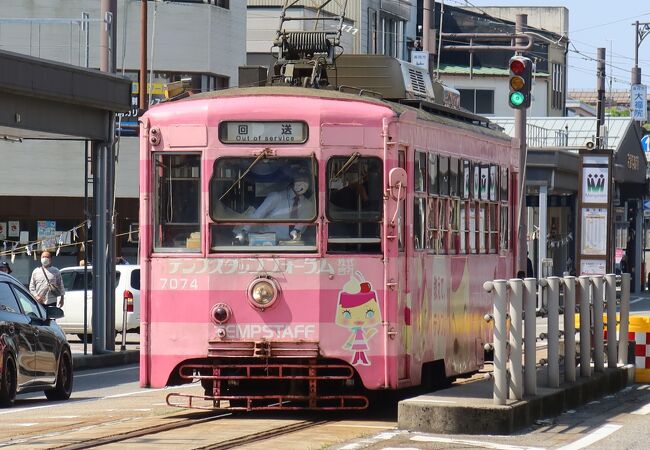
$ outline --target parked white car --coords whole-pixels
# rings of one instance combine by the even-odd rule
[[[139,332],[140,320],[140,265],[116,265],[115,318],[116,333],[122,332],[124,312],[124,297],[131,298],[132,310],[126,313],[126,327],[128,332]],[[84,266],[62,268],[60,271],[65,289],[65,299],[63,309],[65,317],[55,320],[66,334],[76,334],[82,341],[84,333],[84,321],[83,317],[84,305]],[[87,340],[91,341],[92,331],[92,267],[89,266],[87,272],[88,279],[87,308]]]

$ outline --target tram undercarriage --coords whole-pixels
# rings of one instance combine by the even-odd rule
[[[183,382],[200,381],[204,389],[204,396],[176,393],[172,393],[167,396],[167,403],[171,406],[200,409],[269,410],[355,410],[366,409],[369,405],[368,396],[356,371],[348,364],[339,360],[283,358],[212,358],[205,360],[186,361],[177,368],[176,375]]]

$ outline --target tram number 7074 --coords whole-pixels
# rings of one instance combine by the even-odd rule
[[[171,290],[180,289],[187,289],[198,290],[198,283],[197,279],[193,278],[160,278],[161,289],[173,289]]]

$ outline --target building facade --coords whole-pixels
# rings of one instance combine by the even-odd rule
[[[347,6],[343,12],[344,0],[335,0],[328,3],[324,9],[325,13],[334,16],[344,13],[345,17],[341,41],[341,49],[344,53],[381,54],[392,56],[405,60],[409,60],[409,50],[416,38],[416,0],[363,0],[347,1]],[[273,60],[269,55],[280,21],[279,16],[284,0],[248,0],[247,45],[248,64],[269,67],[273,65]],[[315,1],[298,1],[291,11],[292,16],[313,17],[317,14],[315,6],[323,2]],[[314,23],[298,21],[288,25],[304,31]],[[339,24],[332,23],[328,26],[333,28]]]
[[[431,34],[438,36],[439,29],[444,33],[492,33],[513,34],[515,29],[514,21],[517,14],[528,14],[525,32],[534,38],[533,48],[522,53],[533,61],[535,67],[532,83],[532,103],[528,111],[531,116],[565,116],[568,31],[568,9],[563,7],[516,7],[464,8],[445,5],[441,16],[441,3],[435,2],[430,24]],[[508,103],[509,90],[508,83],[509,72],[508,61],[515,53],[511,50],[478,50],[471,52],[445,49],[446,45],[459,45],[470,44],[467,38],[442,38],[440,56],[434,48],[434,74],[446,84],[459,90],[461,97],[461,106],[475,113],[490,117],[514,116],[513,110]],[[509,41],[497,41],[492,38],[473,39],[473,45],[509,45]],[[422,23],[422,18],[419,14],[418,23]]]
[[[83,237],[83,228],[76,228],[85,221],[84,200],[86,159],[84,141],[24,141],[0,140],[0,245],[3,249],[3,259],[9,259],[11,246],[18,241],[37,242],[51,231],[68,232],[56,260],[59,267],[74,264],[85,257],[79,242]],[[234,86],[238,83],[238,67],[246,63],[246,6],[244,2],[223,0],[187,1],[148,2],[148,67],[151,78],[149,94],[152,105],[160,100],[164,83],[190,77],[192,90],[199,91]],[[0,0],[0,49],[90,68],[99,68],[100,44],[100,2],[96,0],[32,0],[28,2]],[[137,260],[137,242],[131,230],[137,229],[139,186],[139,156],[137,132],[137,78],[140,67],[140,48],[141,2],[137,0],[117,0],[115,51],[116,72],[133,80],[133,113],[119,118],[123,133],[119,140],[115,190],[117,251],[133,263]],[[16,255],[14,262],[14,274],[25,282],[36,261],[26,255]],[[90,20],[81,21],[83,12]],[[88,186],[91,198],[93,186]]]

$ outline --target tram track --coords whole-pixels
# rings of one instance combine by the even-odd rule
[[[166,423],[108,436],[98,437],[71,444],[49,447],[61,450],[78,450],[102,447],[122,443],[127,446],[129,441],[148,437],[149,442],[155,442],[156,437],[164,433],[181,430],[185,433],[191,433],[191,428],[230,418],[237,418],[237,414],[225,413],[214,416],[176,420],[172,423]],[[292,423],[246,434],[192,447],[196,449],[223,450],[237,448],[242,446],[275,438],[322,425],[331,421],[329,420],[302,420]],[[22,445],[29,445],[29,441],[23,441]],[[77,430],[72,429],[67,434]]]

